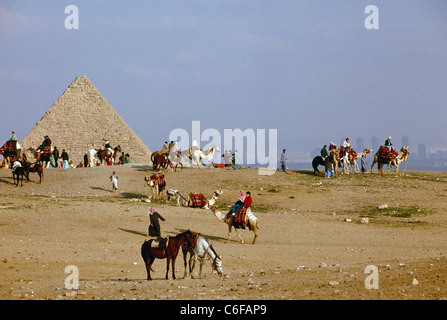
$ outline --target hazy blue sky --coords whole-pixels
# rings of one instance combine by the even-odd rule
[[[86,75],[151,150],[159,150],[173,128],[183,128],[190,131],[192,120],[200,120],[202,128],[229,129],[278,129],[278,149],[287,148],[291,154],[298,151],[308,152],[331,141],[339,143],[341,139],[363,137],[365,146],[370,146],[372,136],[378,136],[381,143],[391,134],[396,145],[401,146],[401,136],[408,135],[413,149],[421,142],[429,147],[447,147],[447,1],[310,0],[302,1],[261,0],[191,1],[71,1],[1,1],[0,6],[0,104],[1,112],[0,141],[6,141],[14,129],[20,142],[77,76]],[[379,9],[379,30],[367,30],[363,24],[369,14],[364,14],[365,6],[373,4]],[[79,10],[79,30],[66,30],[64,22],[68,15],[64,11],[67,5],[76,5]]]

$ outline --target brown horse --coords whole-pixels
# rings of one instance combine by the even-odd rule
[[[31,172],[33,173],[37,173],[39,176],[39,183],[41,183],[43,179],[43,168],[42,164],[38,163],[39,162],[31,163],[27,161],[25,160],[21,162],[25,172],[25,176],[26,176],[28,182],[30,181],[29,177],[29,173]]]
[[[153,239],[146,241],[142,244],[141,250],[141,254],[146,266],[147,274],[147,280],[152,280],[150,273],[152,264],[156,258],[161,259],[167,259],[166,279],[169,279],[168,275],[169,273],[169,266],[172,261],[172,276],[175,280],[175,261],[178,254],[179,250],[183,243],[190,244],[194,233],[189,230],[182,233],[181,233],[174,237],[168,237],[167,242],[166,249],[161,249],[158,247],[152,247]]]
[[[119,152],[120,153],[122,151],[120,145],[118,145],[118,146],[114,148],[114,152],[111,155],[109,150],[103,149],[97,151],[97,157],[99,158],[100,162],[101,165],[102,163],[102,161],[112,160],[112,163],[115,164],[116,162],[115,160]]]

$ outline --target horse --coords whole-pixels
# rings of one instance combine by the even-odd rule
[[[216,271],[220,276],[224,274],[223,273],[221,257],[218,255],[213,247],[203,235],[197,232],[193,240],[191,240],[189,247],[185,242],[182,246],[182,250],[185,270],[184,274],[184,278],[188,277],[187,276],[187,257],[188,253],[190,254],[189,263],[189,274],[192,279],[193,277],[193,271],[195,267],[196,260],[199,259],[200,263],[199,276],[200,279],[202,276],[202,269],[206,253],[211,258],[212,262],[212,269]]]
[[[173,166],[169,158],[169,157],[164,154],[158,154],[154,156],[153,164],[154,170],[158,171],[162,166],[164,170],[168,169],[169,165],[173,170]]]
[[[13,182],[16,186],[17,187],[19,182],[20,176],[21,178],[20,183],[21,181],[21,188],[23,185],[23,179],[25,172],[24,168],[20,165],[17,166],[12,168],[13,180]],[[17,183],[16,180],[16,176],[17,178]]]
[[[141,247],[141,254],[146,266],[147,276],[147,280],[152,280],[150,272],[153,271],[151,267],[155,259],[167,259],[166,275],[165,277],[168,281],[169,268],[169,264],[172,263],[172,276],[175,280],[175,261],[179,251],[183,243],[189,243],[193,237],[193,233],[189,230],[186,231],[181,233],[174,237],[168,237],[166,247],[165,249],[161,249],[157,246],[152,246],[154,239],[151,239],[144,242]]]
[[[320,165],[324,166],[325,165],[325,161],[323,160],[322,156],[316,156],[312,161],[312,166],[314,170],[314,173],[315,175],[320,172],[319,171],[317,167]]]
[[[39,176],[39,183],[41,183],[43,179],[44,174],[43,173],[43,165],[37,162],[31,164],[31,163],[25,160],[23,161],[21,161],[21,163],[24,169],[25,175],[27,179],[28,183],[30,181],[29,177],[29,173],[31,172],[33,173],[37,173]]]
[[[209,162],[210,164],[210,169],[212,166],[212,160],[216,152],[220,152],[218,146],[214,146],[205,151],[205,152],[200,149],[197,149],[191,152],[192,154],[192,159],[191,167],[193,166],[192,165],[196,165],[199,170],[202,163],[202,161],[205,160]]]
[[[183,170],[183,161],[189,161],[191,155],[189,150],[179,151],[177,145],[175,144],[171,149],[169,154],[169,158],[172,164],[175,164],[174,170],[176,173],[177,166],[180,165],[181,166],[181,170]]]
[[[102,149],[98,150],[96,154],[100,161],[101,166],[104,159],[106,161],[110,159],[111,160],[113,164],[115,164],[115,160],[118,153],[122,151],[120,146],[119,144],[116,148],[115,146],[113,153],[111,154],[109,150],[105,149]]]

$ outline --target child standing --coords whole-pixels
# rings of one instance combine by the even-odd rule
[[[113,191],[114,191],[118,189],[118,177],[115,171],[114,170],[111,176],[110,177],[111,182],[112,180],[112,185]]]

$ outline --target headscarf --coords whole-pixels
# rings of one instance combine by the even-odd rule
[[[245,201],[245,196],[246,198],[245,192],[241,190],[240,193],[240,195],[239,200],[243,202]]]
[[[150,211],[150,215],[151,215],[155,212],[155,208],[153,207],[151,207]]]

